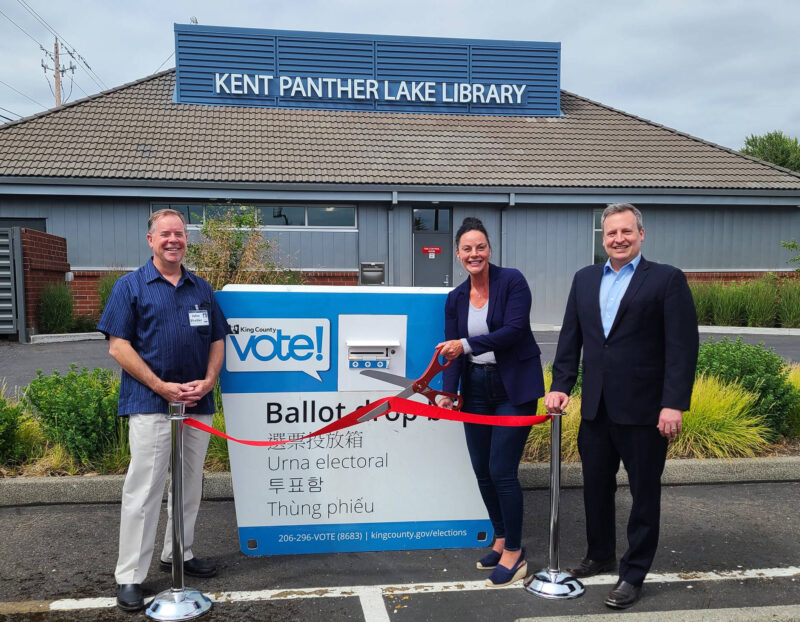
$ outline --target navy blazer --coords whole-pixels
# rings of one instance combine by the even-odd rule
[[[512,404],[519,405],[536,400],[544,395],[544,387],[539,347],[536,343],[530,327],[531,291],[521,271],[511,268],[502,268],[489,263],[489,296],[487,316],[488,334],[466,339],[475,355],[490,351],[494,352],[500,377]],[[468,337],[468,320],[470,283],[468,279],[449,293],[445,305],[445,339],[450,340]],[[462,386],[467,368],[465,355],[460,355],[443,373],[443,390],[454,394]]]
[[[696,368],[699,342],[696,314],[691,293],[684,274],[673,266],[646,261],[643,256],[625,292],[607,339],[603,332],[599,299],[603,263],[585,267],[575,274],[566,307],[553,368],[552,390],[569,394],[575,384],[580,356],[583,348],[582,417],[592,421],[596,416],[602,395],[611,421],[623,424],[657,425],[661,408],[667,407],[684,411],[689,409]]]

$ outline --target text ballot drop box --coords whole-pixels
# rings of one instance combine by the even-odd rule
[[[470,547],[485,545],[493,534],[470,464],[461,423],[392,413],[331,433],[265,449],[228,442],[241,552],[251,555]],[[234,333],[226,338],[225,361],[220,377],[227,433],[238,439],[281,440],[302,437],[368,403],[400,392],[403,388],[359,373],[365,369],[378,369],[415,379],[424,373],[443,334],[443,307],[448,290],[440,288],[392,288],[228,285],[216,295]],[[441,373],[431,387],[441,389]]]

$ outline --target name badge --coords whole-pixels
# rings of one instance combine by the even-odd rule
[[[189,310],[189,320],[190,326],[194,327],[203,326],[209,326],[209,316],[207,310]]]

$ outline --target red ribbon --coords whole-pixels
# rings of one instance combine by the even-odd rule
[[[432,419],[440,419],[477,424],[507,426],[505,427],[535,425],[551,419],[549,415],[518,416],[488,415],[475,414],[446,409],[398,397],[386,397],[361,407],[351,412],[339,419],[307,435],[294,439],[274,441],[261,441],[237,439],[215,429],[192,418],[187,418],[183,423],[195,428],[227,439],[242,444],[253,446],[273,446],[305,439],[357,425],[360,417],[383,403],[389,403],[389,409],[379,416],[392,412],[426,417]]]

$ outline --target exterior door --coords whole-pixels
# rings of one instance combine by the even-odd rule
[[[453,285],[452,267],[453,263],[452,254],[452,214],[450,208],[433,207],[413,209],[413,286],[424,287],[449,287]]]

